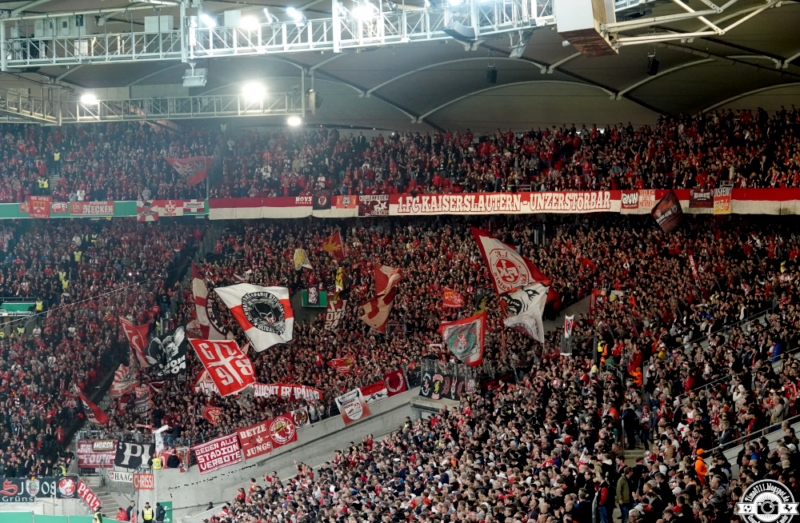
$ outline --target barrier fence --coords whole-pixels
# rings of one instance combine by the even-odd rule
[[[0,511],[0,521],[3,523],[93,523],[93,516],[59,516],[34,514],[33,512],[4,512]],[[103,520],[110,523],[116,522],[117,520],[106,517]]]

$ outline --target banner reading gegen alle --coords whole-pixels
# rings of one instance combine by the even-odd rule
[[[238,436],[235,432],[234,434],[223,436],[202,444],[198,445],[192,447],[201,474],[205,474],[211,472],[233,465],[242,461],[242,454]]]

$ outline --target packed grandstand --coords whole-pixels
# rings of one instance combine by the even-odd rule
[[[743,521],[734,510],[749,485],[764,478],[780,481],[800,501],[796,423],[798,415],[798,256],[797,218],[730,214],[737,190],[800,188],[800,112],[793,107],[768,116],[764,111],[731,111],[660,120],[653,128],[617,125],[473,136],[470,131],[356,136],[332,131],[245,133],[170,130],[132,123],[4,128],[1,201],[26,204],[31,215],[66,202],[138,201],[133,219],[22,220],[1,225],[3,306],[30,301],[29,315],[6,317],[0,341],[1,477],[58,476],[60,460],[77,461],[85,473],[94,468],[73,436],[115,441],[114,449],[152,443],[158,450],[129,468],[159,474],[161,468],[212,472],[303,439],[296,429],[341,415],[347,425],[369,412],[369,404],[411,389],[431,400],[449,398],[430,416],[407,420],[384,438],[367,437],[335,452],[323,463],[301,464],[290,478],[260,469],[254,480],[203,516],[211,523],[350,521],[592,522]],[[606,212],[548,215],[489,213],[406,217],[314,218],[211,221],[169,217],[148,202],[214,199],[296,197],[362,197],[453,193],[514,194],[585,190],[587,206],[613,191],[620,209],[626,208],[620,192],[649,198],[642,216]],[[261,426],[273,433],[268,449],[253,442]],[[588,311],[563,318],[566,308],[589,300]],[[670,200],[671,190],[690,189],[692,195]],[[205,177],[188,183],[186,168]],[[239,457],[220,460],[228,447]],[[724,452],[742,446],[732,461]],[[224,159],[213,167],[214,151]]]

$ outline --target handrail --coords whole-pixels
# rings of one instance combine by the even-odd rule
[[[712,448],[707,451],[704,450],[704,455],[710,455],[714,452],[719,451],[723,452],[728,449],[738,446],[740,441],[754,439],[763,436],[765,432],[772,428],[779,427],[786,421],[796,420],[800,421],[800,414],[799,414],[775,424],[764,427],[756,432],[759,434],[750,434]]]

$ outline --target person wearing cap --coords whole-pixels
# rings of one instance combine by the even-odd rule
[[[698,479],[701,485],[705,483],[705,477],[708,471],[708,469],[703,458],[705,450],[701,448],[696,451],[696,460],[694,466],[695,472],[697,473]]]

